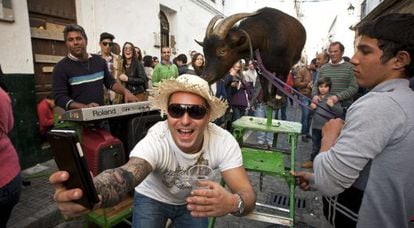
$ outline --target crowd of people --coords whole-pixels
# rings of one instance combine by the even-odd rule
[[[401,26],[405,28],[413,26],[413,14],[393,14],[365,24],[358,29],[362,38],[358,40],[356,54],[351,58],[344,57],[344,46],[339,42],[333,42],[325,52],[318,53],[309,65],[298,65],[294,67],[288,77],[285,93],[266,101],[262,99],[264,86],[269,86],[256,73],[253,62],[237,61],[224,77],[210,86],[203,78],[202,71],[205,61],[201,53],[194,53],[188,65],[186,55],[180,54],[171,62],[171,48],[161,47],[161,61],[153,69],[152,76],[140,81],[143,88],[148,88],[148,78],[156,91],[150,101],[167,116],[167,120],[156,124],[131,152],[130,159],[123,167],[104,171],[95,178],[95,184],[101,197],[100,206],[110,206],[116,204],[128,192],[135,188],[135,202],[133,222],[137,227],[162,226],[168,218],[177,226],[207,226],[206,216],[221,216],[230,212],[243,216],[254,208],[255,196],[241,161],[240,149],[229,132],[210,122],[214,122],[223,128],[227,112],[232,122],[244,115],[255,115],[265,117],[265,108],[273,108],[272,118],[276,118],[280,110],[282,119],[286,119],[286,108],[291,98],[289,94],[295,91],[301,107],[302,141],[306,144],[312,137],[313,149],[309,160],[300,165],[305,169],[313,168],[314,173],[301,171],[293,173],[302,189],[317,188],[324,196],[324,216],[336,227],[377,227],[385,224],[389,227],[407,227],[410,217],[414,212],[414,201],[409,178],[412,173],[409,167],[414,158],[410,152],[413,146],[410,139],[413,132],[414,120],[410,115],[414,110],[411,100],[414,96],[407,79],[412,76],[412,63],[414,32],[410,30],[402,37],[388,30]],[[225,190],[216,183],[207,181],[199,183],[208,190],[190,190],[180,177],[192,165],[202,163],[220,171],[230,190]],[[88,211],[72,202],[82,195],[79,189],[67,190],[60,184],[69,178],[65,171],[52,174],[50,180],[56,187],[55,200],[59,203],[62,213],[70,216],[82,214]],[[126,43],[123,48],[124,67],[132,63],[127,56],[131,56],[141,65],[140,59],[128,53],[133,47],[132,43]],[[271,146],[272,135],[258,134],[258,143]],[[364,97],[356,94],[364,87],[370,91]],[[115,82],[103,80],[103,84],[109,89]],[[129,82],[128,73],[119,79],[124,82]],[[220,153],[225,145],[227,153]],[[385,209],[381,205],[387,197]],[[87,57],[85,53],[74,57]],[[380,217],[388,213],[393,217]],[[64,104],[70,108],[70,100]],[[174,211],[173,205],[180,205]],[[384,172],[383,167],[391,169]],[[398,153],[398,159],[392,158]],[[163,206],[169,210],[160,210]]]
[[[414,215],[414,197],[411,165],[414,161],[412,150],[414,133],[414,94],[412,90],[414,45],[414,16],[410,14],[389,14],[358,27],[359,38],[356,43],[356,52],[352,58],[344,57],[344,46],[339,42],[332,42],[327,50],[318,53],[309,64],[298,64],[291,69],[283,95],[277,94],[269,100],[263,100],[263,86],[270,86],[257,74],[253,60],[238,60],[221,79],[210,86],[203,78],[205,60],[202,53],[192,52],[189,63],[186,54],[180,54],[171,60],[171,47],[162,47],[160,60],[148,55],[143,56],[141,49],[130,42],[125,42],[121,49],[114,42],[115,36],[107,32],[101,33],[99,45],[101,49],[98,55],[86,53],[87,35],[80,25],[69,25],[65,27],[64,38],[69,54],[54,67],[53,78],[53,100],[43,101],[42,106],[50,108],[56,104],[66,110],[148,100],[166,116],[166,120],[156,123],[133,149],[126,164],[118,168],[105,170],[93,179],[101,202],[94,208],[114,206],[130,192],[134,191],[133,227],[164,227],[168,218],[177,227],[207,227],[207,217],[221,216],[231,213],[238,216],[246,215],[253,210],[257,198],[243,166],[240,147],[232,136],[230,123],[245,115],[266,117],[268,107],[273,110],[271,118],[287,120],[286,109],[293,97],[297,96],[301,111],[301,141],[306,144],[312,138],[312,150],[309,160],[301,164],[302,169],[313,169],[313,172],[298,171],[293,174],[302,190],[317,189],[323,194],[323,212],[328,221],[336,227],[409,227],[409,217]],[[58,171],[49,178],[56,189],[54,198],[63,214],[72,218],[90,211],[75,203],[83,194],[80,189],[66,189],[62,184],[70,177],[66,171]],[[224,188],[214,181],[199,181],[200,189],[191,188],[183,177],[188,169],[200,163],[220,172],[228,188]],[[257,135],[257,144],[272,147],[273,135],[262,132]],[[0,139],[10,144],[6,136],[13,121],[9,119]],[[50,128],[51,112],[45,112],[49,117],[40,131],[44,132]],[[18,179],[19,167],[17,166],[6,182]],[[11,156],[16,152],[9,145],[7,151]],[[10,101],[2,98],[6,106],[10,106]],[[0,96],[8,95],[0,89]],[[10,112],[2,114],[10,117]]]

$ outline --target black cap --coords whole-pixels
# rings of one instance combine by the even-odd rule
[[[106,32],[104,32],[100,34],[100,42],[105,39],[110,39],[112,42],[115,38],[114,35],[111,34]]]

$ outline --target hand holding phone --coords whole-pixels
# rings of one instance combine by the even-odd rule
[[[57,165],[60,170],[69,172],[69,179],[62,184],[68,189],[81,188],[83,194],[81,199],[74,201],[91,210],[99,200],[89,169],[80,144],[78,138],[76,131],[64,129],[53,129],[48,132],[47,137]]]
[[[76,217],[78,217],[90,212],[90,209],[85,207],[77,202],[84,194],[81,189],[75,188],[77,189],[69,189],[65,187],[63,183],[69,179],[69,173],[65,171],[60,171],[58,170],[52,174],[49,178],[49,182],[52,184],[55,189],[54,193],[53,198],[57,205],[58,210],[59,209],[65,220]]]

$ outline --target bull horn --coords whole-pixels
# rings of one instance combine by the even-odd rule
[[[206,31],[206,35],[205,35],[207,39],[211,34],[212,34],[214,26],[217,21],[218,20],[224,17],[221,17],[223,16],[217,15],[213,17],[210,21],[207,27]]]
[[[195,40],[194,40],[196,43],[202,47],[204,47],[204,46],[203,42],[202,42]]]
[[[230,16],[219,22],[219,23],[214,30],[213,33],[219,37],[220,39],[224,39],[226,36],[228,32],[233,26],[236,22],[247,17],[254,15],[258,13],[239,13]]]

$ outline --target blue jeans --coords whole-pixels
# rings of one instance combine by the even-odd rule
[[[309,135],[310,124],[309,113],[309,109],[301,105],[302,114],[301,117],[301,121],[302,127],[301,134]],[[311,105],[310,104],[310,101],[304,97],[300,96],[299,99],[301,103],[307,106]]]
[[[257,132],[257,137],[258,141],[261,141],[266,144],[272,144],[273,140],[273,133],[269,132]],[[261,117],[266,118],[267,110],[267,106],[264,104],[261,103],[257,105],[255,115],[257,117]],[[277,113],[277,110],[273,110],[272,115],[272,120]]]
[[[190,213],[187,209],[187,205],[173,205],[161,202],[150,198],[136,192],[135,193],[134,200],[133,219],[133,223],[132,227],[137,228],[164,228],[166,224],[168,218],[172,220],[174,227],[185,228],[204,228],[208,227],[208,218],[198,218],[192,217]]]
[[[19,173],[14,179],[4,186],[0,188],[0,227],[6,227],[7,222],[9,218],[13,208],[18,202],[20,198],[21,189],[22,181],[21,177]]]
[[[233,111],[232,119],[232,123],[233,122],[237,120],[243,116],[245,116],[246,112],[246,107],[240,106],[231,106]]]
[[[287,113],[286,115],[287,107],[287,102],[286,105],[284,105],[280,108],[279,109],[275,109],[276,113],[275,117],[277,118],[275,119],[279,119],[278,114],[280,110],[280,119],[283,120],[287,120]]]

